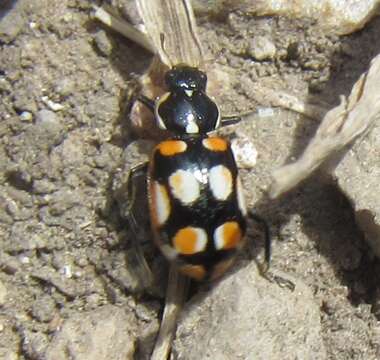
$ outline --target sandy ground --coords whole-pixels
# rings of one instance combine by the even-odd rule
[[[136,147],[128,146],[130,137],[126,129],[126,95],[132,88],[136,77],[144,72],[151,59],[149,53],[89,18],[91,3],[84,0],[20,0],[3,2],[0,6],[0,247],[0,359],[106,359],[145,358],[150,353],[162,310],[166,263],[147,239],[144,244],[148,259],[158,279],[155,288],[140,292],[126,257],[131,248],[131,235],[121,214],[117,188],[126,178],[128,169],[145,159]],[[249,206],[268,218],[273,236],[273,268],[307,285],[319,315],[320,336],[327,359],[380,359],[380,327],[378,323],[379,306],[377,301],[379,265],[368,248],[355,222],[350,205],[331,180],[316,175],[279,200],[272,201],[264,197],[271,169],[293,159],[299,154],[318,125],[316,121],[279,109],[273,109],[273,114],[260,116],[223,131],[228,138],[246,137],[253,141],[258,151],[257,167],[253,170],[241,170]],[[255,18],[234,12],[223,18],[198,18],[210,73],[222,74],[225,82],[215,94],[224,114],[245,113],[267,105],[255,97],[252,84],[260,82],[317,100],[328,108],[337,104],[340,94],[349,94],[352,85],[380,49],[379,19],[374,20],[358,33],[345,37],[327,36],[311,22],[273,18]],[[258,52],[255,41],[259,35],[270,46],[263,59]],[[207,301],[207,290],[197,302]],[[262,245],[259,241],[255,248],[258,252]],[[238,359],[238,353],[227,358]],[[240,276],[237,269],[232,276]]]

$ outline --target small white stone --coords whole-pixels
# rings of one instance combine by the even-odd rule
[[[268,60],[272,59],[275,57],[276,53],[276,48],[272,41],[267,37],[263,36],[255,36],[251,42],[248,50],[250,55],[255,59],[259,61]]]
[[[71,13],[68,13],[64,14],[63,18],[64,22],[68,23],[73,21],[73,14]]]
[[[259,116],[259,117],[263,118],[268,117],[272,117],[274,116],[276,112],[275,111],[272,107],[259,107],[257,108],[257,112]]]
[[[71,278],[73,274],[72,273],[71,266],[69,265],[65,265],[63,268],[63,273],[66,278]]]
[[[235,159],[239,168],[252,169],[256,164],[258,154],[256,149],[254,145],[251,140],[246,137],[240,136],[237,138],[233,139],[231,143],[231,147],[234,154]]]
[[[63,109],[65,107],[62,104],[54,102],[47,97],[48,96],[44,96],[40,99],[52,110],[55,111],[59,111]]]
[[[30,262],[30,258],[26,256],[21,256],[20,258],[20,262],[23,264],[29,264]]]
[[[33,117],[32,113],[31,113],[28,111],[23,111],[20,115],[20,120],[23,121],[28,122],[32,121]]]

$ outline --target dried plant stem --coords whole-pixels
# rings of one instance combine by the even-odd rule
[[[135,27],[124,20],[106,11],[103,7],[94,6],[95,11],[93,15],[94,17],[106,25],[124,36],[129,39],[133,41],[152,53],[157,52],[154,46],[147,35],[140,31],[135,28]]]
[[[280,195],[293,187],[309,175],[329,157],[341,150],[347,145],[352,143],[355,139],[364,134],[370,129],[372,124],[380,117],[380,93],[377,86],[380,82],[380,54],[372,60],[369,70],[358,79],[354,86],[348,99],[342,97],[341,104],[327,113],[324,118],[314,137],[310,142],[301,156],[295,163],[284,166],[274,171],[272,175],[272,182],[269,194],[273,198]]]
[[[311,103],[303,100],[294,95],[284,91],[275,90],[267,87],[261,86],[256,86],[255,91],[256,95],[261,99],[265,99],[265,102],[270,104],[270,106],[284,108],[303,115],[307,117],[312,119],[321,120],[327,111],[323,106],[311,104]]]
[[[166,296],[164,312],[158,336],[156,340],[155,347],[150,360],[165,360],[168,358],[170,351],[172,342],[177,325],[177,321],[185,300],[190,280],[178,273],[175,267],[172,265],[169,271],[168,284]]]

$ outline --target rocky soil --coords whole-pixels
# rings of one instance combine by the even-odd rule
[[[135,279],[129,255],[132,251],[133,236],[122,214],[123,200],[119,193],[130,168],[147,158],[140,148],[132,143],[127,124],[127,95],[133,88],[136,77],[145,72],[152,56],[126,39],[93,20],[90,15],[93,2],[85,0],[3,0],[0,9],[0,359],[148,359],[155,339],[163,306],[167,265],[145,235],[143,247],[156,278],[155,286],[145,291]],[[380,312],[379,263],[355,220],[354,207],[332,179],[319,173],[280,199],[270,200],[265,196],[271,170],[297,157],[318,126],[318,121],[280,109],[271,109],[254,95],[253,85],[258,82],[317,100],[328,108],[338,104],[340,94],[349,94],[352,85],[380,50],[379,19],[374,19],[362,30],[352,35],[341,37],[325,34],[312,21],[270,17],[255,18],[234,11],[221,17],[203,15],[197,19],[212,88],[213,74],[219,74],[216,95],[224,114],[255,112],[241,123],[223,130],[225,137],[253,142],[258,152],[257,167],[241,171],[249,207],[268,219],[273,237],[272,273],[293,282],[295,288],[283,287],[259,276],[254,260],[262,254],[262,240],[252,221],[248,236],[253,240],[232,271],[216,284],[194,288],[180,321],[172,355],[173,359],[380,359]],[[134,17],[133,6],[128,2],[120,11]],[[379,137],[371,136],[372,146],[379,148]],[[362,174],[356,178],[366,189],[366,177]],[[140,227],[148,228],[143,210]],[[118,7],[122,0],[111,2]],[[145,205],[142,195],[138,204]]]

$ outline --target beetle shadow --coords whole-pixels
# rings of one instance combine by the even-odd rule
[[[130,121],[129,116],[135,95],[139,93],[141,89],[138,80],[139,77],[147,72],[153,58],[152,54],[137,44],[130,40],[98,21],[90,19],[85,25],[88,32],[93,35],[93,49],[100,56],[106,56],[114,70],[122,77],[126,85],[119,98],[119,103],[120,113],[115,124],[117,130],[110,142],[115,145],[124,148],[134,141],[138,138],[135,133]],[[103,31],[106,38],[99,42],[106,41],[110,45],[111,49],[107,54],[104,54],[97,44],[96,36]]]
[[[317,171],[308,179],[304,181],[293,190],[275,200],[263,199],[255,205],[258,211],[269,215],[272,223],[279,229],[288,223],[292,215],[297,214],[301,216],[301,229],[311,239],[318,252],[322,254],[333,268],[335,274],[342,284],[349,288],[349,300],[355,305],[362,302],[370,303],[378,288],[379,278],[379,261],[374,259],[361,231],[355,221],[354,211],[348,200],[336,186],[331,178],[327,178]],[[339,104],[339,95],[349,95],[354,84],[363,72],[367,71],[371,61],[380,51],[380,38],[374,30],[380,26],[380,18],[374,18],[364,29],[346,37],[343,42],[344,52],[334,53],[331,60],[332,66],[332,72],[330,78],[320,93],[311,94],[311,102],[316,99],[322,103],[329,103],[331,108]],[[307,144],[313,136],[319,125],[317,121],[300,121],[297,126],[294,136],[294,140],[288,156],[284,163],[291,163],[302,154]],[[305,138],[305,125],[307,129]]]
[[[2,18],[6,16],[8,12],[12,10],[16,5],[17,1],[15,0],[2,0],[2,2],[0,6],[0,22]]]
[[[319,254],[328,261],[317,261],[318,269],[313,270],[328,274],[330,265],[339,282],[349,289],[348,297],[354,306],[362,302],[370,303],[378,283],[378,261],[372,258],[363,234],[356,224],[353,210],[347,198],[331,183],[322,181],[317,175],[303,182],[298,188],[271,202],[258,203],[256,207],[260,211],[264,212],[271,220],[272,227],[278,231],[274,246],[278,246],[282,250],[286,251],[286,259],[282,259],[280,267],[285,267],[285,271],[293,271],[294,267],[291,263],[292,258],[299,261],[300,256],[305,258],[305,266],[300,262],[298,270],[305,274],[313,269],[308,269],[306,264],[309,256],[316,257],[310,253]],[[291,222],[294,215],[299,217],[299,230]],[[296,240],[292,233],[296,235]],[[307,278],[303,279],[308,282]]]
[[[108,227],[115,233],[117,238],[113,245],[109,247],[105,266],[97,263],[97,271],[106,278],[115,288],[119,288],[124,292],[143,300],[163,302],[166,285],[165,279],[168,268],[165,261],[159,254],[151,239],[150,226],[148,222],[148,210],[145,179],[138,180],[134,203],[134,214],[140,231],[136,232],[127,219],[126,210],[130,201],[127,194],[127,181],[129,172],[133,167],[146,161],[145,155],[149,154],[152,148],[148,141],[136,142],[136,147],[132,143],[140,139],[134,132],[128,117],[133,101],[134,96],[139,90],[137,79],[147,71],[152,59],[152,54],[96,20],[89,19],[85,25],[86,29],[93,37],[93,49],[99,56],[106,57],[115,71],[125,81],[125,89],[120,93],[119,100],[120,113],[115,122],[115,130],[109,142],[123,150],[119,163],[114,171],[110,173],[106,191],[106,201],[103,207],[97,212],[98,218],[107,223]],[[136,246],[140,246],[140,251],[145,255],[154,276],[154,283],[148,286],[139,284],[139,273],[132,268],[138,258]],[[117,266],[123,268],[124,277],[113,274],[109,269]],[[103,41],[110,49],[106,54],[97,46],[97,41]],[[134,151],[126,153],[125,149],[132,144]],[[120,253],[125,254],[125,259],[120,262]],[[96,39],[99,32],[103,32],[100,40]]]

